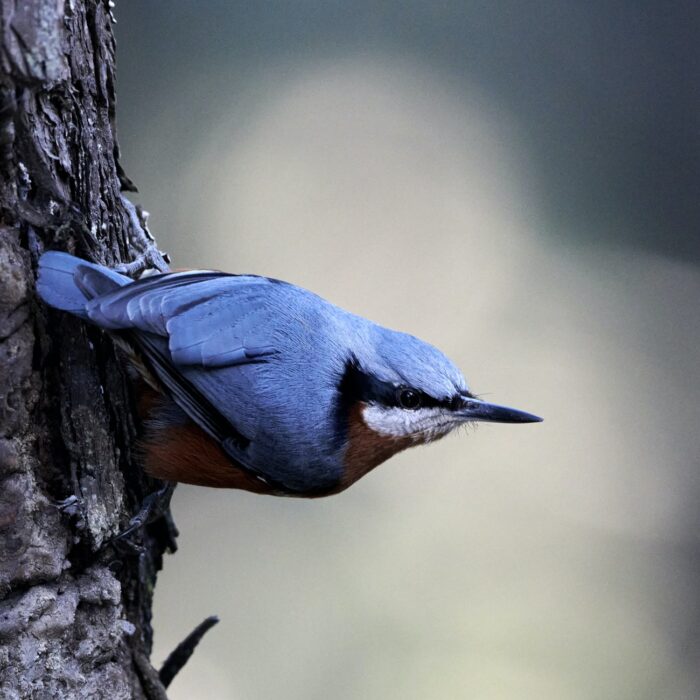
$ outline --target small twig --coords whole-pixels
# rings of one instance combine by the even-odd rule
[[[168,700],[164,685],[151,665],[146,655],[141,650],[135,650],[132,655],[136,671],[146,698],[149,700]]]
[[[177,674],[184,666],[205,634],[220,621],[217,616],[210,616],[197,626],[174,650],[168,657],[163,664],[158,675],[163,686],[167,688]]]

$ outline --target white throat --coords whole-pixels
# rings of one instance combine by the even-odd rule
[[[440,407],[428,407],[411,410],[398,407],[388,407],[375,404],[368,404],[363,410],[363,418],[367,426],[380,435],[397,438],[414,437],[423,441],[430,441],[442,437],[462,423],[450,410]]]

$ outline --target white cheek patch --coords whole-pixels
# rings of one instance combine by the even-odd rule
[[[397,407],[387,407],[374,404],[370,404],[363,409],[363,418],[367,426],[374,431],[384,436],[398,438],[403,438],[413,436],[419,436],[427,441],[436,439],[443,436],[459,425],[460,421],[450,412],[444,408],[432,407],[410,410]]]

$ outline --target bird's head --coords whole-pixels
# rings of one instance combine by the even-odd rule
[[[480,421],[511,423],[539,422],[541,418],[522,411],[486,402],[472,394],[461,372],[444,354],[431,345],[412,336],[375,326],[373,341],[361,356],[353,355],[347,363],[340,387],[340,392],[348,426],[348,446],[345,459],[348,485],[375,466],[402,449],[441,438],[459,426]]]

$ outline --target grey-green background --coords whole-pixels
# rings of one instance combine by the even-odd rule
[[[475,391],[546,417],[540,426],[486,426],[398,456],[338,497],[306,502],[181,486],[173,499],[181,550],[166,560],[155,597],[156,663],[208,613],[222,618],[170,689],[172,700],[226,698],[253,700],[450,700],[692,700],[700,696],[699,428],[700,256],[698,61],[699,14],[696,3],[535,0],[531,2],[169,2],[118,1],[118,125],[125,169],[138,185],[160,245],[180,268],[198,266],[264,274],[293,281],[377,322],[418,335],[445,350],[462,368]]]

